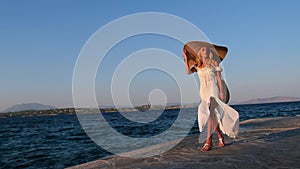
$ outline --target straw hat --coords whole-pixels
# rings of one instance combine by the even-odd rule
[[[207,42],[199,41],[191,41],[185,44],[183,49],[187,56],[187,63],[190,69],[191,68],[192,68],[191,71],[194,72],[197,70],[193,69],[194,66],[201,66],[202,64],[202,63],[197,53],[202,47],[207,47],[213,52],[215,60],[221,62],[225,57],[228,51],[227,47],[211,44]]]

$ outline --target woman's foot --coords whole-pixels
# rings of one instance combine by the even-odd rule
[[[201,151],[205,152],[211,150],[212,146],[213,146],[212,143],[205,143],[203,147],[202,146]]]
[[[222,137],[223,138],[219,138],[219,141],[218,146],[220,147],[224,147],[225,145],[224,138]]]

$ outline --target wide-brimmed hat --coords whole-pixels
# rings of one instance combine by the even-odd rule
[[[187,56],[188,62],[188,66],[191,67],[195,65],[196,64],[197,66],[201,66],[201,62],[202,63],[198,55],[198,51],[203,47],[208,47],[210,50],[214,55],[215,60],[221,62],[225,57],[228,51],[227,47],[217,45],[206,42],[200,41],[191,41],[185,44],[183,49]]]

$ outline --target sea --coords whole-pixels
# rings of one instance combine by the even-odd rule
[[[49,116],[13,117],[0,118],[0,169],[27,168],[65,168],[99,159],[105,157],[114,155],[96,144],[86,133],[80,123],[76,114],[59,114],[61,115]],[[117,112],[106,113],[102,113],[108,123],[113,126],[115,130],[131,137],[150,137],[163,132],[169,128],[174,122],[178,116],[179,109],[169,109],[163,111],[157,119],[148,123],[143,123],[133,122],[123,117],[121,113]],[[240,115],[240,122],[249,119],[275,117],[300,116],[300,102],[287,102],[283,103],[256,104],[244,105],[231,105],[234,109],[238,111]],[[188,134],[195,134],[199,133],[196,118],[195,122]],[[197,108],[185,108],[180,111],[187,112],[197,112]],[[133,114],[138,112],[130,112]]]

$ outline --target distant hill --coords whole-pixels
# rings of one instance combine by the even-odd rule
[[[280,96],[274,96],[276,97],[264,98],[257,98],[249,100],[239,103],[240,104],[253,104],[268,103],[283,102],[289,102],[296,101],[300,101],[300,98],[296,97],[292,97]]]
[[[3,111],[4,112],[14,112],[28,110],[43,110],[52,109],[56,109],[56,107],[48,105],[44,105],[39,103],[26,103],[24,104],[20,104],[12,106],[9,108]]]

